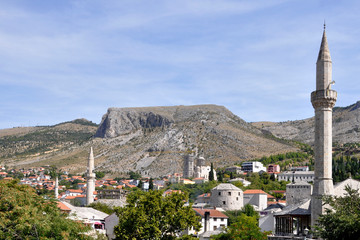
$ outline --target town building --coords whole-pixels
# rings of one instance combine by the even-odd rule
[[[299,182],[304,182],[313,183],[314,181],[315,175],[314,171],[284,171],[286,172],[282,172],[277,175],[278,181],[282,181]]]
[[[224,209],[225,211],[230,210],[240,210],[244,205],[243,200],[244,194],[243,196],[243,191],[239,188],[229,183],[222,183],[215,187],[211,190],[211,195],[210,200],[211,206],[216,207],[218,207]]]
[[[242,165],[242,171],[245,172],[262,172],[260,171],[266,172],[266,167],[264,167],[262,163],[257,161],[254,161],[250,162],[243,162]]]

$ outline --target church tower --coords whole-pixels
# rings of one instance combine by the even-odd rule
[[[315,143],[314,147],[315,167],[315,175],[312,198],[311,199],[311,224],[314,225],[318,219],[319,215],[324,213],[324,208],[322,205],[321,197],[325,195],[333,195],[334,191],[333,187],[332,172],[332,108],[334,107],[337,97],[337,92],[331,89],[331,85],[335,83],[332,80],[332,64],[326,36],[325,25],[324,23],[324,28],[322,40],[316,66],[316,91],[311,92],[311,101],[315,111]]]
[[[94,161],[93,150],[91,146],[90,153],[88,163],[87,181],[86,198],[86,205],[87,205],[91,204],[94,200],[93,192],[95,191],[95,173],[93,172],[94,168]]]

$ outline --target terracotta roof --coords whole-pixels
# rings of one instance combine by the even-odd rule
[[[60,210],[65,211],[70,211],[72,210],[63,203],[62,202],[58,202],[57,205]]]
[[[198,214],[203,217],[205,216],[205,212],[210,212],[210,217],[215,218],[228,218],[228,216],[227,216],[223,213],[215,209],[205,209],[197,208],[193,208],[194,211]]]
[[[64,199],[69,199],[67,200],[71,199],[75,199],[77,197],[73,196],[68,196]]]
[[[80,189],[68,189],[69,192],[74,193],[81,193],[84,191]]]
[[[205,193],[198,196],[199,197],[210,197],[211,195],[211,193]]]
[[[264,190],[255,189],[251,189],[244,191],[244,194],[268,194],[263,191]]]
[[[267,194],[267,198],[270,199],[275,199],[275,197],[269,194]]]

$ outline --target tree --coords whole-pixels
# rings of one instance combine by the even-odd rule
[[[346,192],[345,196],[341,197],[326,196],[323,198],[324,204],[328,204],[330,207],[326,209],[325,214],[320,216],[318,220],[318,223],[315,227],[315,235],[322,237],[320,238],[337,240],[344,239],[359,239],[360,233],[360,195],[358,191],[352,189],[348,186],[345,187]]]
[[[214,174],[213,163],[211,163],[211,169],[209,175],[209,181],[213,181],[214,179]]]
[[[19,185],[17,180],[12,181],[0,181],[0,239],[93,239],[83,233],[87,232],[91,229],[78,222],[66,218],[66,215],[58,210],[57,203],[53,200],[48,200],[36,194],[34,189],[26,185]]]
[[[127,198],[127,205],[124,207],[118,207],[114,209],[119,219],[119,224],[114,229],[117,239],[127,240],[128,239],[162,239],[167,240],[176,239],[176,235],[180,233],[184,230],[191,227],[199,231],[200,227],[199,218],[192,209],[191,206],[184,206],[184,204],[188,199],[187,194],[175,193],[163,196],[163,191],[151,191],[147,192],[139,191],[134,191],[129,194]]]
[[[154,186],[152,177],[151,179],[150,177],[149,184],[149,190],[153,190]]]
[[[261,230],[258,224],[257,220],[255,216],[248,216],[244,214],[241,214],[238,218],[238,220],[226,229],[226,233],[224,233],[214,236],[213,239],[222,240],[226,240],[230,239],[237,240],[266,240],[269,233],[270,232],[261,232]]]
[[[137,173],[133,171],[130,171],[129,173],[130,179],[132,179],[136,180],[140,178],[141,178],[141,174]]]
[[[100,172],[95,172],[96,176],[96,179],[100,179],[104,178],[105,174],[104,172],[98,171]]]
[[[143,183],[140,179],[137,186],[140,190],[141,189],[143,188]]]

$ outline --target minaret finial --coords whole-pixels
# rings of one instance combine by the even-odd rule
[[[324,18],[324,32],[326,29],[326,23]]]

